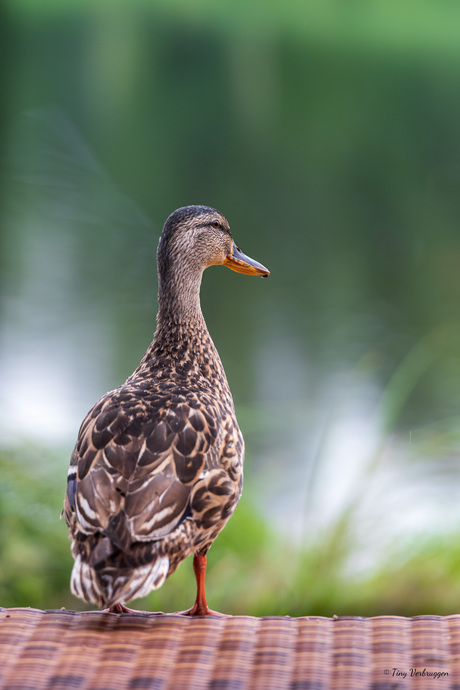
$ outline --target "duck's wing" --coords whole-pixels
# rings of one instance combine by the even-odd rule
[[[218,422],[212,410],[202,408],[193,401],[164,404],[160,399],[152,408],[142,400],[138,402],[131,396],[128,404],[120,396],[108,394],[96,405],[83,422],[70,464],[64,508],[64,514],[72,536],[80,538],[100,532],[106,539],[92,560],[98,562],[119,549],[128,554],[133,543],[159,540],[172,532],[195,510],[209,522],[235,491],[234,483],[217,466],[217,458],[222,450]]]

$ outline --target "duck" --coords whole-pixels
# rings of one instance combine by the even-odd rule
[[[71,590],[74,595],[111,613],[129,612],[126,603],[158,589],[186,558],[192,554],[197,590],[195,604],[182,614],[193,616],[220,615],[208,608],[205,590],[207,551],[233,513],[241,496],[243,481],[244,440],[238,425],[231,393],[220,357],[210,335],[201,309],[200,290],[204,269],[220,264],[242,274],[267,277],[269,270],[243,253],[234,242],[228,221],[219,211],[209,206],[193,205],[179,208],[169,215],[164,225],[157,248],[158,296],[157,324],[153,340],[135,371],[122,385],[102,396],[83,419],[70,461],[63,513],[68,527],[74,561],[71,577]]]

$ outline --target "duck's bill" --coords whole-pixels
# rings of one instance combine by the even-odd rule
[[[252,275],[264,277],[268,277],[270,275],[270,271],[261,264],[247,256],[234,244],[232,252],[228,255],[224,261],[224,265],[237,272],[248,275]]]

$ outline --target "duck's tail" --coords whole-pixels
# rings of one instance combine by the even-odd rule
[[[149,594],[152,590],[157,589],[163,584],[168,574],[170,566],[169,557],[163,556],[151,563],[134,568],[121,568],[115,565],[107,565],[97,568],[82,560],[79,554],[75,559],[71,577],[71,590],[74,595],[86,601],[97,604],[101,609],[114,606],[116,604],[125,604],[130,600],[143,597]]]

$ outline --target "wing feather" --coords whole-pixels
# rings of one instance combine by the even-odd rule
[[[217,438],[216,426],[212,415],[183,402],[156,410],[156,419],[151,409],[145,411],[141,400],[137,408],[131,405],[129,415],[116,396],[105,396],[102,406],[99,402],[83,422],[73,456],[71,465],[77,471],[72,471],[66,497],[64,514],[71,529],[91,533],[100,532],[125,552],[132,543],[159,539],[175,530],[190,513],[190,503],[193,486],[207,473],[210,457],[218,454],[218,449],[212,450]],[[110,547],[100,547],[101,553],[110,552]]]

